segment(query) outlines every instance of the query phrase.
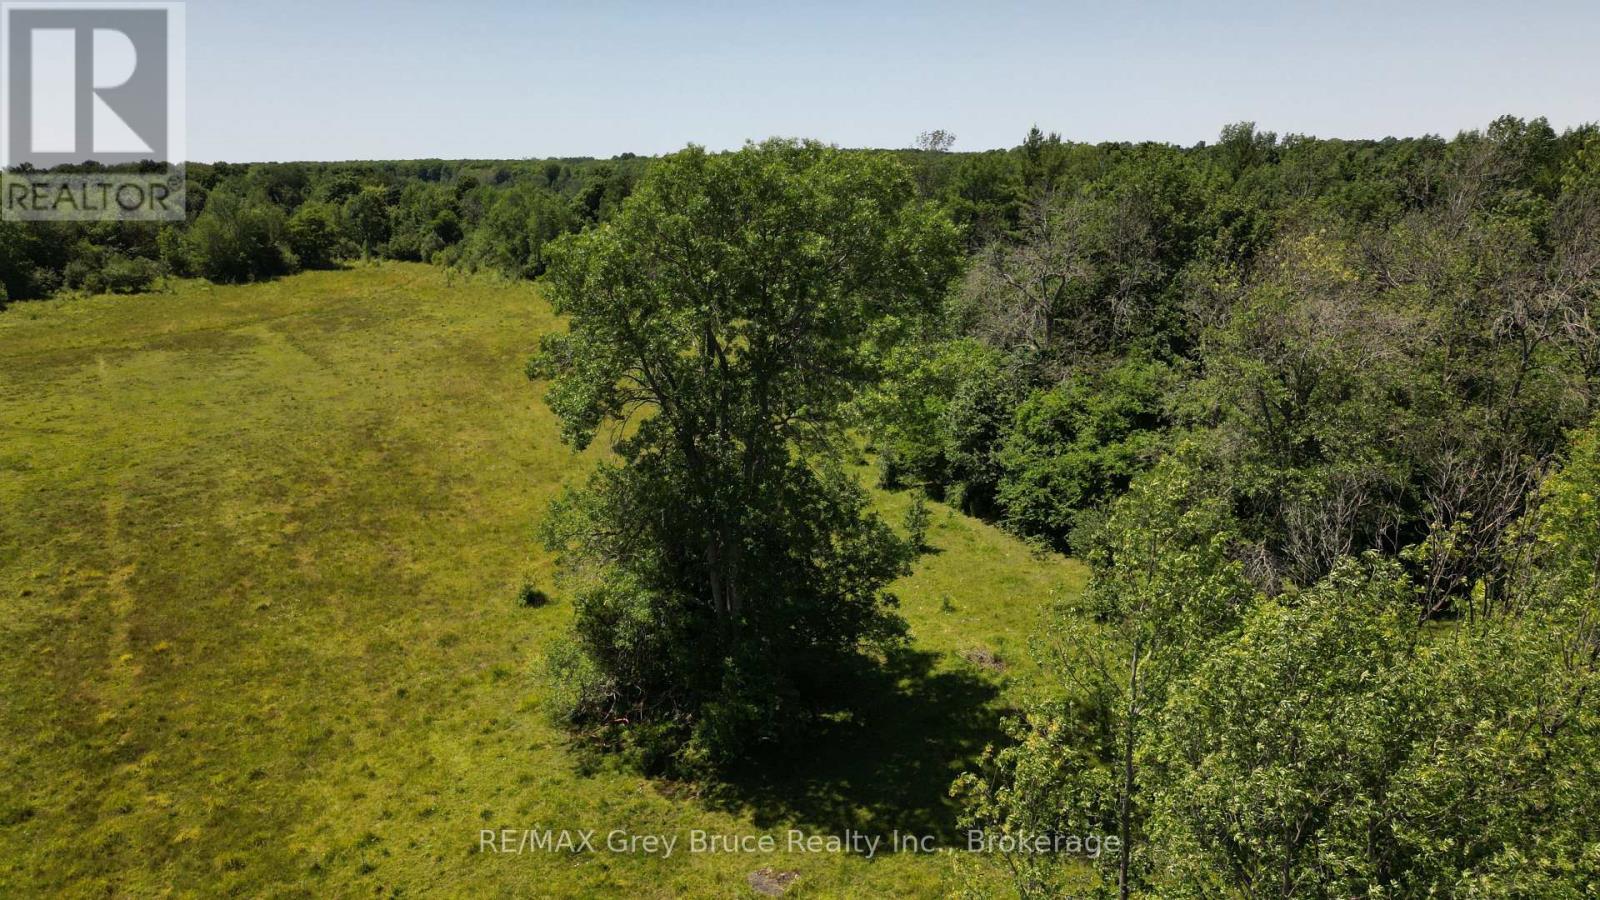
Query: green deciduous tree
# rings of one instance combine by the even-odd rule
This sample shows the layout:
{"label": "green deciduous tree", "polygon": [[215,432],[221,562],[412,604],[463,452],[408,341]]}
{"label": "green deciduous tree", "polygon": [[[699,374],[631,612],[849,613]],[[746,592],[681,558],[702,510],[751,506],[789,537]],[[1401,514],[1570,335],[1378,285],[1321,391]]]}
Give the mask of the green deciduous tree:
{"label": "green deciduous tree", "polygon": [[462,237],[454,192],[444,185],[413,182],[405,186],[398,200],[390,210],[389,236],[384,249],[388,258],[431,262],[435,254],[460,241]]}
{"label": "green deciduous tree", "polygon": [[[1189,465],[1190,449],[1182,448],[1144,476],[1115,504],[1086,554],[1096,569],[1086,608],[1063,608],[1038,647],[1047,668],[1061,680],[1060,692],[1033,705],[1011,731],[1015,743],[988,756],[982,770],[957,781],[957,792],[966,796],[969,826],[1012,833],[1109,834],[1117,837],[1118,850],[1099,859],[1104,879],[1124,897],[1137,893],[1153,874],[1148,793],[1159,761],[1147,752],[1172,683],[1192,668],[1212,637],[1230,632],[1254,595],[1240,565],[1228,557],[1234,528],[1227,506],[1213,498],[1205,475]],[[1052,854],[1027,854],[1009,860],[1015,883],[1025,896],[1057,896],[1074,875],[1078,862]]]}
{"label": "green deciduous tree", "polygon": [[0,286],[9,298],[20,299],[36,297],[43,293],[35,260],[38,253],[38,234],[25,224],[8,221],[0,221]]}
{"label": "green deciduous tree", "polygon": [[343,221],[353,242],[361,248],[363,260],[369,259],[374,251],[388,238],[390,231],[388,193],[383,187],[367,186],[348,198],[343,206]]}
{"label": "green deciduous tree", "polygon": [[935,209],[917,200],[907,175],[891,160],[848,154],[813,143],[772,141],[723,156],[692,148],[659,162],[608,224],[558,241],[550,252],[549,297],[571,324],[569,333],[549,338],[533,371],[553,377],[547,397],[574,446],[586,446],[605,423],[633,423],[615,437],[620,460],[553,508],[546,530],[575,596],[577,655],[567,671],[583,676],[570,713],[576,722],[610,726],[623,719],[634,737],[654,729],[679,762],[726,762],[752,739],[772,735],[815,709],[819,687],[865,644],[891,639],[899,631],[883,588],[908,562],[910,549],[867,510],[860,488],[834,465],[845,405],[878,375],[881,352],[900,322],[933,309],[956,263],[956,230]]}
{"label": "green deciduous tree", "polygon": [[975,249],[1010,234],[1017,227],[1022,191],[1020,164],[1012,154],[1003,152],[990,152],[963,157],[957,165],[946,192],[953,219],[963,228],[968,247]]}
{"label": "green deciduous tree", "polygon": [[497,195],[462,250],[461,263],[470,268],[488,268],[513,277],[532,278],[542,275],[548,266],[547,248],[556,238],[577,230],[580,224],[579,216],[568,202],[549,190],[531,185],[519,185]]}
{"label": "green deciduous tree", "polygon": [[273,277],[295,271],[299,264],[288,244],[285,216],[280,208],[260,198],[242,197],[229,191],[218,191],[211,194],[204,209],[188,232],[185,242],[187,260],[198,275],[217,282],[245,282]]}
{"label": "green deciduous tree", "polygon": [[1134,355],[1100,374],[1076,374],[1047,390],[1037,391],[1019,406],[998,457],[1002,471],[996,495],[1008,527],[1021,534],[1041,537],[1064,551],[1083,513],[1124,492],[1134,475],[1148,465],[1163,440],[1163,394],[1172,378],[1166,367]]}
{"label": "green deciduous tree", "polygon": [[1412,648],[1418,638],[1409,582],[1397,566],[1348,564],[1290,603],[1267,599],[1250,611],[1237,635],[1229,635],[1173,687],[1146,748],[1155,771],[1149,781],[1155,863],[1164,876],[1190,886],[1221,884],[1248,896],[1348,896],[1391,881],[1403,854],[1391,835],[1398,811],[1385,796],[1419,732],[1425,709],[1417,686],[1409,677]]}
{"label": "green deciduous tree", "polygon": [[338,208],[328,201],[311,201],[302,205],[288,220],[286,227],[286,237],[289,245],[305,268],[325,268],[331,266],[339,256],[343,240],[341,233]]}

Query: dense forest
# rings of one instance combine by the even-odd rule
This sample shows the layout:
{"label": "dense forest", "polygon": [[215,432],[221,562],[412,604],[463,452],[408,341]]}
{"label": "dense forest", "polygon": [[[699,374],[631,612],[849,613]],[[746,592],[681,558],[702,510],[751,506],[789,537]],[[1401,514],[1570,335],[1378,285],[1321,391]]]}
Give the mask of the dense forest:
{"label": "dense forest", "polygon": [[[905,635],[887,586],[921,554],[922,504],[905,524],[882,522],[849,464],[865,447],[880,486],[940,500],[1093,567],[1088,594],[1055,612],[1035,643],[1050,683],[1008,722],[1008,739],[954,785],[972,827],[1014,835],[1115,834],[1122,851],[1100,857],[1096,893],[1125,896],[1593,896],[1600,882],[1600,342],[1600,132],[1508,117],[1459,136],[1355,141],[1273,135],[1241,122],[1204,145],[1076,144],[1035,129],[1012,150],[956,154],[938,132],[911,151],[856,151],[778,139],[720,155],[692,148],[660,159],[190,166],[190,220],[182,225],[0,223],[0,305],[65,292],[141,292],[171,275],[240,282],[371,258],[403,259],[537,280],[570,330],[547,339],[530,366],[575,448],[602,438],[613,454],[552,507],[543,528],[577,612],[569,644],[550,658],[557,716],[576,733],[647,771],[703,779],[793,750],[812,723],[849,705],[853,675]],[[1022,897],[1079,891],[1081,860],[1021,851],[998,861]]]}

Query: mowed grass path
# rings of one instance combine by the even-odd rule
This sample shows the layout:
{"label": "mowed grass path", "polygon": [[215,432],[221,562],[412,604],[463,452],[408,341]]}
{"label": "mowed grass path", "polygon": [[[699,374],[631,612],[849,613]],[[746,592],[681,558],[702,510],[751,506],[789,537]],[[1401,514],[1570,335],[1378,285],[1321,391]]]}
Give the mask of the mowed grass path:
{"label": "mowed grass path", "polygon": [[[708,855],[494,854],[479,852],[479,829],[553,827],[664,833],[822,831],[854,823],[883,828],[949,825],[942,785],[968,764],[1015,680],[1028,678],[1023,645],[1052,593],[1076,591],[1083,575],[1073,562],[1038,558],[1002,533],[934,506],[933,554],[899,588],[919,651],[887,678],[871,714],[820,740],[816,767],[711,797],[583,761],[540,713],[539,653],[571,620],[564,598],[538,610],[517,607],[513,592],[525,577],[549,587],[552,565],[531,537],[546,500],[594,461],[559,444],[556,424],[521,367],[554,318],[533,287],[460,280],[425,266],[381,265],[232,288],[185,282],[160,295],[18,304],[0,315],[0,896],[750,896],[746,875],[763,866],[802,873],[790,896],[940,896],[949,883],[951,858],[902,854],[872,861],[841,854]],[[992,674],[959,658],[970,647],[997,649],[1015,668]],[[904,497],[882,499],[896,516]]]}

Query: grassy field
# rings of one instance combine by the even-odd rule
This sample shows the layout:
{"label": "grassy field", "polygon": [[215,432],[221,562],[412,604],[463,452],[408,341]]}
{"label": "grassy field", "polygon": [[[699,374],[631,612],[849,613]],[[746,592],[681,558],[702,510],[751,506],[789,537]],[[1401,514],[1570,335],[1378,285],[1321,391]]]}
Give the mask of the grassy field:
{"label": "grassy field", "polygon": [[[565,448],[522,363],[554,320],[534,288],[455,279],[427,266],[379,265],[236,288],[185,282],[157,295],[19,304],[0,315],[0,895],[493,896],[749,896],[748,873],[764,867],[801,873],[789,897],[942,896],[954,864],[947,855],[733,854],[485,853],[480,829],[554,827],[670,833],[949,829],[948,781],[979,753],[1006,701],[1030,675],[1024,645],[1050,597],[1081,586],[1077,564],[1038,557],[1000,532],[934,505],[933,553],[898,589],[917,644],[878,685],[864,686],[865,714],[818,740],[814,761],[766,780],[703,794],[682,785],[655,783],[577,754],[540,714],[540,650],[570,619],[566,602],[523,609],[514,594],[525,578],[548,588],[552,565],[531,537],[546,500],[592,461]],[[973,650],[998,651],[1006,672],[967,661]],[[896,519],[905,497],[881,498]]]}

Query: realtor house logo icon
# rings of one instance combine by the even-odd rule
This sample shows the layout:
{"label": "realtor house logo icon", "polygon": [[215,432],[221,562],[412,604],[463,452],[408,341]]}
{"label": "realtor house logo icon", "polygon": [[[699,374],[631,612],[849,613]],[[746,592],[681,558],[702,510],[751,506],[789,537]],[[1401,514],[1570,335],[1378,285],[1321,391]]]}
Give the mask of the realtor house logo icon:
{"label": "realtor house logo icon", "polygon": [[184,217],[185,12],[182,2],[77,3],[13,2],[0,2],[0,73],[5,114],[0,117],[0,163],[5,169],[0,208],[4,218],[23,220],[180,220]]}

